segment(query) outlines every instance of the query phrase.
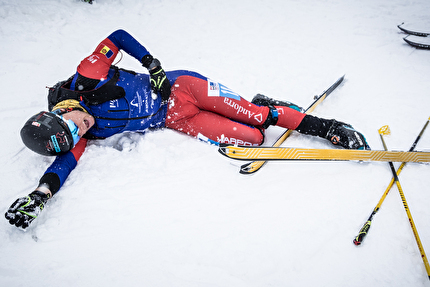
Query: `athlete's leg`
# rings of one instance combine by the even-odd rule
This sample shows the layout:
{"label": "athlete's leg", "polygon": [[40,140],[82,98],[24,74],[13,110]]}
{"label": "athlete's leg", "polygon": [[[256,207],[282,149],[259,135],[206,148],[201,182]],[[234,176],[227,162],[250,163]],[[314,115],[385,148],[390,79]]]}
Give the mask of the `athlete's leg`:
{"label": "athlete's leg", "polygon": [[[204,110],[207,106],[202,105],[193,94],[207,93],[207,82],[199,79],[193,78],[191,83],[185,83],[180,79],[184,77],[179,77],[172,88],[172,92],[170,97],[166,121],[166,127],[177,130],[195,137],[208,138],[213,141],[224,143],[228,143],[244,145],[259,145],[263,142],[264,138],[263,134],[260,129],[235,121],[229,119],[223,115],[210,111]],[[196,80],[203,81],[205,85],[200,85],[200,82],[195,82]],[[200,89],[204,86],[204,90]],[[213,103],[216,105],[219,103]],[[216,106],[214,109],[217,110]]]}
{"label": "athlete's leg", "polygon": [[[172,90],[172,94],[180,92],[183,97],[187,98],[186,104],[192,105],[196,108],[200,110],[210,111],[221,115],[231,119],[248,125],[257,126],[263,126],[269,114],[270,109],[266,106],[262,106],[256,105],[246,100],[226,87],[218,83],[204,80],[189,76],[180,76],[176,81]],[[291,108],[282,106],[277,106],[278,114],[278,125],[285,128],[294,129],[299,125],[304,116],[304,114]]]}
{"label": "athlete's leg", "polygon": [[220,143],[226,143],[242,145],[261,145],[264,140],[263,132],[257,128],[245,125],[241,123],[233,121],[227,118],[211,112],[205,111],[201,111],[191,117],[174,121],[166,121],[166,127],[174,129],[200,139],[208,141],[208,140]]}
{"label": "athlete's leg", "polygon": [[[347,124],[333,120],[327,120],[310,116],[287,106],[277,105],[260,106],[250,103],[226,87],[218,83],[189,76],[178,77],[172,90],[173,95],[176,88],[178,93],[187,99],[187,104],[194,106],[192,109],[209,111],[245,124],[266,128],[271,125],[277,125],[286,128],[296,130],[302,133],[318,136],[328,139],[334,144],[340,145],[346,148],[359,149],[369,149],[368,145],[363,135]],[[216,133],[230,130],[229,123],[224,126],[220,126]],[[195,125],[204,124],[196,117]],[[193,112],[190,114],[197,114]]]}

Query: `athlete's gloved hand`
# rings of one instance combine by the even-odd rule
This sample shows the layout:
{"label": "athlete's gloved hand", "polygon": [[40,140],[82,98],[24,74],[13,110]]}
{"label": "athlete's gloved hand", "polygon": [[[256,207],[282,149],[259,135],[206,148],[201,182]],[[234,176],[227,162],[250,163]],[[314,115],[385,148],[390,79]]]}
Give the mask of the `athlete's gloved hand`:
{"label": "athlete's gloved hand", "polygon": [[150,80],[152,91],[156,94],[161,93],[162,101],[165,102],[169,99],[171,87],[169,80],[168,80],[159,60],[154,58],[150,55],[145,55],[142,59],[142,65],[147,68],[150,74]]}
{"label": "athlete's gloved hand", "polygon": [[44,208],[45,203],[48,201],[49,197],[50,196],[40,191],[34,191],[27,196],[19,198],[13,203],[5,214],[5,218],[8,220],[11,225],[15,225],[16,227],[27,228],[32,221],[37,218],[37,217]]}
{"label": "athlete's gloved hand", "polygon": [[155,94],[156,93],[160,92],[162,99],[163,102],[167,102],[170,96],[171,88],[170,82],[167,78],[165,73],[161,66],[158,66],[153,69],[149,71],[151,79],[151,87]]}

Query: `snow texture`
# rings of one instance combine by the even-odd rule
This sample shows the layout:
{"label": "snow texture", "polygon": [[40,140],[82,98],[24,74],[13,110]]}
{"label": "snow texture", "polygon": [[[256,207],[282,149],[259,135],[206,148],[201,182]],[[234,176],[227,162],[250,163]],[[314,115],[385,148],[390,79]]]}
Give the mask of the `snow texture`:
{"label": "snow texture", "polygon": [[[393,188],[375,217],[368,235],[360,247],[351,242],[380,199],[392,176],[387,163],[326,162],[310,163],[269,163],[255,175],[248,176],[237,173],[241,164],[218,155],[217,148],[171,130],[160,130],[143,134],[122,134],[103,141],[92,141],[76,168],[63,187],[26,233],[0,219],[0,286],[247,286],[430,286],[429,280],[397,189]],[[0,0],[1,92],[0,122],[3,139],[0,143],[1,177],[0,209],[4,212],[15,199],[32,191],[52,159],[34,154],[24,147],[19,136],[19,129],[30,116],[47,107],[45,88],[72,75],[81,59],[90,54],[99,42],[116,29],[125,29],[142,42],[167,70],[180,69],[194,70],[222,83],[250,100],[257,92],[307,107],[313,98],[345,73],[345,81],[313,114],[345,121],[364,133],[372,149],[382,149],[378,128],[388,124],[392,133],[385,141],[392,150],[408,150],[430,115],[430,51],[414,49],[405,43],[397,25],[404,22],[430,28],[429,0],[306,0],[252,0],[171,0],[98,0],[92,5],[75,0]],[[430,166],[422,164],[408,164],[399,177],[425,250],[430,256]],[[286,145],[301,147],[332,148],[326,141],[294,133]],[[144,72],[144,67],[125,54],[118,66]],[[430,133],[428,129],[416,149],[430,151]],[[274,138],[283,130],[270,127],[268,137]]]}

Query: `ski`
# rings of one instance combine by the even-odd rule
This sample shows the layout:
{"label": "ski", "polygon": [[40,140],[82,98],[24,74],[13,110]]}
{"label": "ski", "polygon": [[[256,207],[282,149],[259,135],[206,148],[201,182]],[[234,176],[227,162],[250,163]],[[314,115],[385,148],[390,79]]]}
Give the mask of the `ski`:
{"label": "ski", "polygon": [[[345,75],[343,75],[333,84],[319,95],[314,97],[314,100],[306,110],[305,109],[306,115],[310,113],[329,95],[341,84],[344,79]],[[252,162],[242,165],[240,171],[241,174],[251,174],[256,172],[262,168],[266,163],[266,161],[252,161]],[[290,135],[292,131],[287,129],[282,133],[274,143],[271,147],[279,147]]]}
{"label": "ski", "polygon": [[409,36],[404,37],[406,38],[403,38],[405,42],[412,46],[416,48],[425,49],[430,49],[430,37]]}
{"label": "ski", "polygon": [[397,26],[402,32],[403,32],[407,34],[412,35],[418,36],[425,37],[430,35],[430,32],[426,32],[422,31],[409,29],[401,26],[405,24],[403,23]]}
{"label": "ski", "polygon": [[285,160],[340,161],[373,161],[396,162],[430,162],[430,152],[415,152],[393,151],[360,150],[340,149],[315,149],[295,148],[273,147],[259,147],[237,146],[226,144],[220,144],[219,149],[220,153],[230,158],[240,160],[258,160],[262,161],[277,160]]}

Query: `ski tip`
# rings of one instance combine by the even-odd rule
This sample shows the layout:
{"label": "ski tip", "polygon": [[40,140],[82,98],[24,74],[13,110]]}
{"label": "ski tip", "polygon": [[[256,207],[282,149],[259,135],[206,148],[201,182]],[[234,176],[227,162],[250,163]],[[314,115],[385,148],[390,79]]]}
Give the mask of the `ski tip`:
{"label": "ski tip", "polygon": [[253,174],[260,170],[267,162],[268,161],[252,161],[241,166],[240,173],[248,175]]}
{"label": "ski tip", "polygon": [[340,77],[339,78],[339,79],[335,82],[339,84],[343,82],[345,78],[346,74],[344,74]]}
{"label": "ski tip", "polygon": [[397,25],[398,29],[400,29],[400,31],[406,34],[407,34],[411,33],[406,29],[403,27],[401,26],[405,24],[405,22],[400,23],[402,24]]}
{"label": "ski tip", "polygon": [[336,81],[337,85],[335,86],[338,86],[344,83],[344,82],[346,75],[347,74],[344,74]]}
{"label": "ski tip", "polygon": [[219,153],[225,156],[226,156],[227,151],[227,147],[225,147],[219,146],[218,151]]}
{"label": "ski tip", "polygon": [[228,148],[234,145],[230,144],[220,143],[218,147],[218,152],[222,154],[223,155],[228,157],[228,152],[229,154]]}
{"label": "ski tip", "polygon": [[409,42],[409,39],[407,39],[409,35],[403,38],[403,40],[408,44],[412,46],[413,46],[413,44],[410,40]]}
{"label": "ski tip", "polygon": [[248,172],[248,169],[244,168],[246,169],[242,169],[242,167],[239,171],[240,174],[248,175],[253,173]]}
{"label": "ski tip", "polygon": [[245,164],[241,166],[239,173],[242,174],[251,174],[252,172],[252,162]]}

